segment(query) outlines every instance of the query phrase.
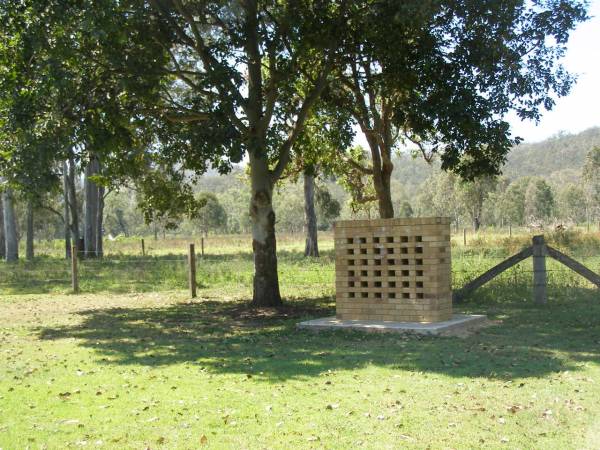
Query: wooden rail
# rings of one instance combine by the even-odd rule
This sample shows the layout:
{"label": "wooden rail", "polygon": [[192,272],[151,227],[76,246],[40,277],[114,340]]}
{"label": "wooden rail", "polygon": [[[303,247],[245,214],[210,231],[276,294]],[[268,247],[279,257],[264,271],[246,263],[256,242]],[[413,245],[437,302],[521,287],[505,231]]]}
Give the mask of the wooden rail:
{"label": "wooden rail", "polygon": [[453,301],[457,303],[461,301],[472,292],[485,284],[503,272],[529,257],[532,256],[532,247],[527,247],[527,248],[514,255],[498,264],[481,275],[468,283],[459,290],[453,293]]}
{"label": "wooden rail", "polygon": [[459,303],[471,293],[496,277],[508,269],[531,256],[533,257],[533,296],[535,304],[543,304],[547,303],[547,296],[546,292],[547,280],[546,264],[545,259],[548,255],[585,278],[600,289],[600,275],[596,273],[572,258],[545,244],[544,235],[534,236],[532,240],[533,245],[508,258],[468,283],[460,289],[453,293],[453,303]]}
{"label": "wooden rail", "polygon": [[600,288],[600,276],[582,264],[572,258],[549,246],[547,246],[548,255],[585,278],[599,288]]}

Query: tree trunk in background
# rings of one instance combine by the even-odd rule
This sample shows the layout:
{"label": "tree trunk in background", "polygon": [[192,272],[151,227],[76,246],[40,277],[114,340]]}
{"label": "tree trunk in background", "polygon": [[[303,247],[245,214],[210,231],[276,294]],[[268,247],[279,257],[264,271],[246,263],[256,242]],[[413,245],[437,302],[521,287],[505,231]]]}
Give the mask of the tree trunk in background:
{"label": "tree trunk in background", "polygon": [[29,199],[27,204],[26,221],[26,259],[31,262],[34,258],[34,215],[33,200]]}
{"label": "tree trunk in background", "polygon": [[16,217],[14,207],[14,198],[12,189],[6,188],[3,193],[4,226],[5,238],[5,258],[7,262],[18,261],[18,243],[16,221]]}
{"label": "tree trunk in background", "polygon": [[5,259],[6,253],[6,246],[4,226],[4,215],[3,206],[2,195],[0,192],[0,259]]}
{"label": "tree trunk in background", "polygon": [[84,235],[84,256],[87,258],[92,258],[97,256],[96,248],[97,238],[97,230],[98,198],[98,186],[89,178],[98,173],[98,162],[96,158],[92,157],[85,170],[85,178],[84,182],[85,200]]}
{"label": "tree trunk in background", "polygon": [[98,257],[103,258],[103,219],[104,203],[104,199],[105,189],[103,185],[98,188],[98,207],[97,211],[96,232],[96,252]]}
{"label": "tree trunk in background", "polygon": [[71,236],[69,210],[69,189],[68,172],[67,163],[63,161],[63,189],[64,211],[64,230],[65,252],[65,258],[70,260],[71,256]]}
{"label": "tree trunk in background", "polygon": [[314,200],[314,175],[305,173],[304,176],[304,202],[305,216],[306,240],[304,256],[318,257],[319,255],[318,245],[317,222]]}
{"label": "tree trunk in background", "polygon": [[272,205],[272,184],[267,160],[263,157],[258,157],[251,153],[250,159],[251,192],[250,215],[252,222],[252,230],[254,261],[253,306],[277,306],[282,304],[279,288],[277,266],[275,227],[275,215]]}
{"label": "tree trunk in background", "polygon": [[70,154],[69,159],[68,186],[68,192],[69,206],[71,217],[70,230],[71,228],[71,240],[73,244],[77,246],[77,249],[80,249],[79,219],[77,196],[76,195],[76,176],[75,163],[72,154]]}

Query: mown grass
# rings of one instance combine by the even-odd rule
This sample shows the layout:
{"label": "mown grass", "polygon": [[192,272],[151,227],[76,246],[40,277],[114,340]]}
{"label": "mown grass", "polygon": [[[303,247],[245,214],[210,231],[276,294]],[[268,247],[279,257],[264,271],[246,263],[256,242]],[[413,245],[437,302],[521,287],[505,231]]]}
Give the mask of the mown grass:
{"label": "mown grass", "polygon": [[[459,307],[461,311],[487,314],[493,325],[465,338],[454,337],[434,338],[330,332],[316,334],[295,330],[297,321],[334,314],[332,252],[326,249],[320,260],[305,260],[298,251],[281,249],[280,276],[286,307],[279,309],[248,309],[252,266],[251,255],[242,247],[236,252],[209,255],[198,263],[199,298],[190,303],[185,290],[185,260],[170,261],[173,255],[157,256],[155,263],[121,255],[119,261],[83,262],[84,269],[101,276],[82,283],[83,295],[68,295],[68,285],[47,288],[48,282],[34,286],[17,277],[10,295],[0,295],[0,449],[89,447],[122,449],[161,448],[493,448],[596,449],[600,438],[600,297],[597,289],[564,272],[550,272],[549,305],[542,308],[532,305],[530,263],[526,262],[483,288]],[[479,273],[509,250],[489,242],[485,247],[453,247],[455,284],[463,283],[472,269]],[[27,270],[36,272],[58,270],[59,258],[46,258],[29,265],[2,266],[1,277]],[[122,289],[123,280],[136,278],[143,281]],[[591,263],[600,263],[588,248]]]}

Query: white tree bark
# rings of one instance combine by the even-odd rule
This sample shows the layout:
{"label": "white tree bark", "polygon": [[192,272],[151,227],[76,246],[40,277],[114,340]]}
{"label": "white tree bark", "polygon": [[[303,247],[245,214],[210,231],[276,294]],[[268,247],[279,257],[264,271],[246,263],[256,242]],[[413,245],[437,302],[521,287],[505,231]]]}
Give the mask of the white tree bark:
{"label": "white tree bark", "polygon": [[304,255],[306,256],[319,257],[317,227],[317,220],[314,201],[314,175],[305,173],[304,178],[305,223],[306,233],[306,242]]}
{"label": "white tree bark", "polygon": [[5,259],[6,253],[6,247],[4,227],[4,215],[3,206],[2,195],[0,192],[0,259]]}
{"label": "white tree bark", "polygon": [[16,221],[16,217],[14,207],[14,196],[11,188],[5,188],[2,195],[3,199],[4,224],[5,244],[5,258],[7,262],[13,262],[18,260],[18,242]]}
{"label": "white tree bark", "polygon": [[275,215],[272,203],[272,194],[273,188],[270,177],[268,164],[265,157],[257,157],[250,154],[251,168],[250,174],[252,187],[252,195],[250,205],[250,215],[252,219],[252,230],[254,262],[253,304],[257,306],[276,306],[281,304],[281,298],[278,280],[275,229]]}
{"label": "white tree bark", "polygon": [[98,204],[96,220],[96,253],[98,257],[103,258],[103,223],[104,203],[105,190],[104,186],[99,186],[97,190],[98,192]]}
{"label": "white tree bark", "polygon": [[84,237],[84,257],[97,257],[97,252],[96,248],[97,240],[97,228],[98,202],[98,186],[89,177],[98,173],[98,163],[96,158],[92,158],[85,170],[85,179],[84,183],[85,197]]}
{"label": "white tree bark", "polygon": [[71,233],[70,222],[69,199],[69,182],[68,169],[66,161],[63,164],[63,189],[64,211],[64,231],[65,253],[65,258],[70,260],[71,256]]}
{"label": "white tree bark", "polygon": [[34,259],[34,208],[33,201],[30,199],[27,204],[26,221],[26,258],[29,262]]}

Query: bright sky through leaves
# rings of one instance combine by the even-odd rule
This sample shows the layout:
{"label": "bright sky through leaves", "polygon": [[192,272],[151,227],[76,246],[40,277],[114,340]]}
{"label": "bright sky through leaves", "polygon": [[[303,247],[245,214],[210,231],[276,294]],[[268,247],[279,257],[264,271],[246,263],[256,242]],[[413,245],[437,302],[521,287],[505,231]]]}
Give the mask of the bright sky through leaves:
{"label": "bright sky through leaves", "polygon": [[576,133],[588,128],[600,125],[600,0],[591,0],[589,10],[590,20],[579,25],[571,35],[568,45],[568,50],[563,61],[564,66],[572,73],[577,74],[578,79],[571,92],[567,97],[558,99],[556,105],[552,111],[544,113],[539,123],[528,121],[522,122],[514,115],[510,115],[510,121],[514,134],[523,137],[526,142],[533,142],[545,139],[561,131]]}

